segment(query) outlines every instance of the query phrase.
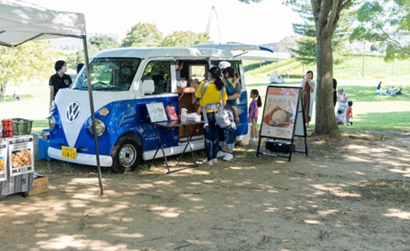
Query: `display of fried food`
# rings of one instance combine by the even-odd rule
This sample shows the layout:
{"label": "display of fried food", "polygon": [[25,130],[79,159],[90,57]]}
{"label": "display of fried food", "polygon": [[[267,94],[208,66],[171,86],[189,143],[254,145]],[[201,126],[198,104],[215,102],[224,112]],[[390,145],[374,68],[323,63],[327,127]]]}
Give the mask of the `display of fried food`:
{"label": "display of fried food", "polygon": [[4,159],[0,159],[0,171],[4,171],[5,169],[5,163]]}
{"label": "display of fried food", "polygon": [[31,165],[31,151],[24,149],[23,149],[18,152],[12,154],[11,159],[13,168],[18,168],[23,166],[27,166]]}

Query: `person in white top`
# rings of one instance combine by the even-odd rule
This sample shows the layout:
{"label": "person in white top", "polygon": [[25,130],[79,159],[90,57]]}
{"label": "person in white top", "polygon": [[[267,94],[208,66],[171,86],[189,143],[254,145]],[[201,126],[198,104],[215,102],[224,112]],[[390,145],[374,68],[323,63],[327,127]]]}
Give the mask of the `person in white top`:
{"label": "person in white top", "polygon": [[345,114],[347,106],[348,99],[348,95],[345,93],[343,88],[339,88],[338,90],[337,99],[338,107],[337,105],[337,110],[342,110],[343,112],[343,114]]}

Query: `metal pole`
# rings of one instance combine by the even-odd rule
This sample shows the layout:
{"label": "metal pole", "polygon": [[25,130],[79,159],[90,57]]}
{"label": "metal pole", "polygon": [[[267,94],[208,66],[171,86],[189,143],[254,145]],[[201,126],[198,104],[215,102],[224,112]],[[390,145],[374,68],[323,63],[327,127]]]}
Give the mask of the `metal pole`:
{"label": "metal pole", "polygon": [[363,41],[363,51],[362,66],[362,77],[364,77],[364,69],[365,65],[364,67],[365,61],[365,41]]}
{"label": "metal pole", "polygon": [[97,167],[98,171],[98,175],[100,191],[100,196],[104,195],[103,194],[103,190],[102,177],[100,162],[99,153],[98,140],[97,136],[95,132],[96,131],[95,122],[95,115],[93,97],[91,82],[90,73],[89,59],[88,55],[87,40],[85,35],[81,37],[83,37],[83,42],[85,61],[87,80],[89,99],[90,105],[90,109],[92,120],[92,126],[94,139],[95,151]]}

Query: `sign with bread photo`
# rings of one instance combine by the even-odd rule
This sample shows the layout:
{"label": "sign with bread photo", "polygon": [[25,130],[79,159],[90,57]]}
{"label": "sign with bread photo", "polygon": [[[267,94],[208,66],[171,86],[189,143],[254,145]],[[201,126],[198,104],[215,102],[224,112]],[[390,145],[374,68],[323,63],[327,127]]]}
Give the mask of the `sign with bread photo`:
{"label": "sign with bread photo", "polygon": [[7,143],[9,143],[5,140],[0,139],[0,181],[6,181],[7,179],[7,171],[6,167],[7,161],[7,153],[8,155],[7,148]]}
{"label": "sign with bread photo", "polygon": [[34,172],[33,153],[33,136],[26,136],[24,137],[20,137],[9,141],[9,155],[10,157],[9,166],[10,177]]}
{"label": "sign with bread photo", "polygon": [[296,114],[299,95],[299,88],[288,88],[272,87],[268,87],[267,94],[265,99],[265,103],[260,134],[262,136],[275,138],[292,139],[293,135]]}

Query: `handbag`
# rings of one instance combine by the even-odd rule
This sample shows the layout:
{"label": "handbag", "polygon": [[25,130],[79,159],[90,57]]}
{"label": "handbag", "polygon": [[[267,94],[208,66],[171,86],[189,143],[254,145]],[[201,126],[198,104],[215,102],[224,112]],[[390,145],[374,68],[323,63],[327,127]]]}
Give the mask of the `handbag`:
{"label": "handbag", "polygon": [[223,129],[228,127],[231,126],[234,120],[233,112],[227,109],[223,106],[223,100],[222,102],[223,97],[223,93],[225,89],[226,88],[222,88],[221,92],[220,90],[220,95],[221,103],[219,107],[219,111],[215,114],[216,123],[220,126],[219,127]]}

